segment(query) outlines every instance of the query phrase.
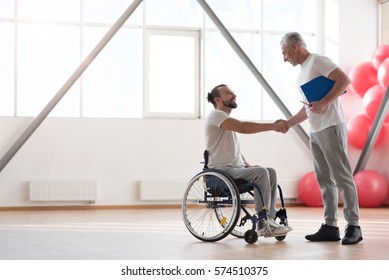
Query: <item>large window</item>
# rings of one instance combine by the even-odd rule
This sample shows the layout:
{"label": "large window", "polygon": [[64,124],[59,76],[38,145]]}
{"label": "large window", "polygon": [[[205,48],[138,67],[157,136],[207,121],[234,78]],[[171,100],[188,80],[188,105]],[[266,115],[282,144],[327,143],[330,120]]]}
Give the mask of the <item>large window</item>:
{"label": "large window", "polygon": [[[205,99],[206,93],[219,83],[226,83],[235,91],[240,109],[233,112],[237,118],[261,120],[272,120],[283,116],[269,96],[227,42],[196,0],[144,0],[119,31],[98,56],[51,113],[50,116],[73,117],[136,118],[203,118],[212,107]],[[118,18],[133,1],[124,0],[0,0],[0,116],[36,116],[57,92]],[[279,42],[284,33],[293,30],[303,34],[311,50],[316,51],[322,44],[318,35],[324,19],[316,16],[323,0],[208,0],[207,2],[270,85],[293,113],[302,105],[295,99],[297,69],[283,63]]]}

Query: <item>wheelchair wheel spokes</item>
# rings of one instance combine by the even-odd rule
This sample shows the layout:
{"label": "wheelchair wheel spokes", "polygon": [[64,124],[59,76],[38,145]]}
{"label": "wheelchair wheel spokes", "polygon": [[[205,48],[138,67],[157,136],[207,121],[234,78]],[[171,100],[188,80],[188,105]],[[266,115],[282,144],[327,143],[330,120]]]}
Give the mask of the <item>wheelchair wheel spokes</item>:
{"label": "wheelchair wheel spokes", "polygon": [[228,226],[228,223],[226,223],[227,220],[231,220],[235,215],[234,211],[238,211],[238,209],[234,209],[231,207],[221,207],[213,209],[215,210],[214,215],[216,216],[217,220],[222,227],[224,227]]}
{"label": "wheelchair wheel spokes", "polygon": [[255,207],[255,203],[253,197],[250,193],[246,192],[241,194],[240,195],[241,204],[240,215],[236,225],[230,234],[236,237],[240,238],[244,238],[246,231],[253,229],[253,225],[252,218],[256,213]]}
{"label": "wheelchair wheel spokes", "polygon": [[184,195],[182,203],[182,211],[184,222],[189,231],[197,238],[203,241],[217,241],[222,239],[227,236],[234,227],[239,217],[240,199],[235,185],[222,175],[216,172],[204,171],[195,176],[189,183]]}

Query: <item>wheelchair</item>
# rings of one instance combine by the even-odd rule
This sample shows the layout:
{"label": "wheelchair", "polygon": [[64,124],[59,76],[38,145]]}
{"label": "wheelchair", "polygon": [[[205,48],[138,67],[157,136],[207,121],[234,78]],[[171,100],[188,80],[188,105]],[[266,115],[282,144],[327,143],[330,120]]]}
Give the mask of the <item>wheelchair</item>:
{"label": "wheelchair", "polygon": [[[198,239],[205,242],[215,242],[221,240],[230,234],[238,238],[244,238],[247,243],[252,244],[258,240],[257,227],[258,220],[268,220],[266,209],[263,197],[258,187],[254,184],[241,179],[232,179],[229,175],[222,171],[216,169],[208,168],[208,152],[204,151],[204,167],[203,171],[197,174],[190,180],[184,193],[181,210],[185,225],[191,234]],[[278,186],[282,208],[276,212],[276,220],[279,219],[279,224],[288,227],[287,215],[284,203],[281,186]],[[254,188],[258,189],[263,207],[259,213],[255,212]],[[272,233],[270,228],[268,227],[265,237],[274,237],[279,241],[286,239],[286,234],[277,236]]]}

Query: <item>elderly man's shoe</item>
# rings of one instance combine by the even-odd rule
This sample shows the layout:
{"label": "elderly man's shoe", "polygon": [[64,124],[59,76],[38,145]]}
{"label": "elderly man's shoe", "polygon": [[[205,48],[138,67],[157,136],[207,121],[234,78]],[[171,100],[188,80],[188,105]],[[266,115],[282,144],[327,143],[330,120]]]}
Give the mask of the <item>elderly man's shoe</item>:
{"label": "elderly man's shoe", "polygon": [[325,241],[339,241],[340,239],[339,227],[330,226],[323,224],[322,224],[320,228],[315,234],[307,235],[305,237],[307,240],[316,242]]}
{"label": "elderly man's shoe", "polygon": [[360,226],[358,226],[348,225],[345,231],[345,235],[343,239],[342,240],[342,244],[345,245],[351,245],[356,244],[363,240],[362,233]]}

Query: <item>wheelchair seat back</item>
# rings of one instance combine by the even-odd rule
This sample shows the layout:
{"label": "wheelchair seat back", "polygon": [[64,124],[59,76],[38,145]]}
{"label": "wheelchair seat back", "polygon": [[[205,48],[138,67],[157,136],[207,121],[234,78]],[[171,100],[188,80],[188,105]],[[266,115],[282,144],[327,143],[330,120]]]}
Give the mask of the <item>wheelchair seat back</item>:
{"label": "wheelchair seat back", "polygon": [[224,181],[220,178],[216,176],[212,175],[209,175],[205,176],[205,181],[207,188],[207,190],[211,195],[219,197],[231,197],[231,193],[230,190]]}
{"label": "wheelchair seat back", "polygon": [[[223,175],[228,179],[233,182],[237,187],[240,194],[248,192],[254,190],[254,184],[250,183],[245,180],[240,178],[238,179],[234,179],[226,173],[217,169],[210,169],[208,166],[208,160],[209,154],[206,149],[204,152],[204,166],[203,170],[207,170],[211,171],[214,170],[219,173]],[[220,178],[216,176],[208,175],[205,179],[208,190],[212,195],[221,196],[231,196],[229,189],[225,182]]]}

